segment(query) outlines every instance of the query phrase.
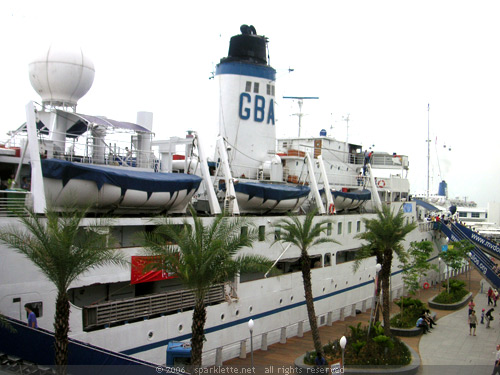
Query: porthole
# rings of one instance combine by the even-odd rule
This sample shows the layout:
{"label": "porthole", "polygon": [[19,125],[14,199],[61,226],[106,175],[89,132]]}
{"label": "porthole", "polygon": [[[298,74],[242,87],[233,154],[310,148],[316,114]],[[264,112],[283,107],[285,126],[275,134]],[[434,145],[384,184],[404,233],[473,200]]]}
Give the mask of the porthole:
{"label": "porthole", "polygon": [[337,284],[336,283],[334,287],[337,288]]}
{"label": "porthole", "polygon": [[221,320],[224,320],[225,315],[223,314],[221,314],[220,317]]}
{"label": "porthole", "polygon": [[323,286],[322,291],[325,292],[325,287],[324,288]]}
{"label": "porthole", "polygon": [[178,329],[179,332],[182,332],[183,330],[183,325],[181,324],[179,324]]}
{"label": "porthole", "polygon": [[147,335],[148,336],[148,340],[152,340],[153,336],[154,336],[154,332],[153,331],[149,331]]}
{"label": "porthole", "polygon": [[239,316],[239,312],[240,314],[239,310],[236,310],[235,313],[236,316]]}
{"label": "porthole", "polygon": [[348,283],[348,281],[346,281],[346,286]]}
{"label": "porthole", "polygon": [[282,305],[283,301],[282,297],[281,299],[280,297],[279,304]]}
{"label": "porthole", "polygon": [[293,297],[294,299],[293,294],[290,298],[290,301],[293,301]]}
{"label": "porthole", "polygon": [[251,313],[253,311],[253,307],[251,305],[249,308],[249,312]]}

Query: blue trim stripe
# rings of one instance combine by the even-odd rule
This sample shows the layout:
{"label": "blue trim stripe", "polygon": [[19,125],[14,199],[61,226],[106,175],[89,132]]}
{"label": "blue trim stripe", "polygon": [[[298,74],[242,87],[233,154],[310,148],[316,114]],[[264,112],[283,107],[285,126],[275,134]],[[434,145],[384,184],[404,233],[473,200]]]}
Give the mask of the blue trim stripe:
{"label": "blue trim stripe", "polygon": [[[120,352],[127,355],[131,355],[165,346],[166,347],[170,341],[182,341],[190,338],[192,334],[186,334],[180,336],[141,346]],[[266,317],[283,312],[284,311],[296,308],[306,304],[305,299],[304,301],[289,305],[251,316],[254,321],[258,319]],[[226,329],[241,324],[247,325],[249,317],[248,317],[204,329],[205,334],[211,333]],[[360,288],[370,284],[374,282],[374,280],[370,280],[338,291],[336,291],[314,298],[314,301],[319,301],[328,298]],[[403,270],[399,270],[392,273],[391,276],[394,276],[403,272]],[[428,263],[438,258],[438,256],[428,259]]]}
{"label": "blue trim stripe", "polygon": [[230,74],[255,77],[267,79],[272,81],[276,81],[276,73],[275,69],[269,66],[244,63],[240,62],[225,62],[217,65],[215,75]]}

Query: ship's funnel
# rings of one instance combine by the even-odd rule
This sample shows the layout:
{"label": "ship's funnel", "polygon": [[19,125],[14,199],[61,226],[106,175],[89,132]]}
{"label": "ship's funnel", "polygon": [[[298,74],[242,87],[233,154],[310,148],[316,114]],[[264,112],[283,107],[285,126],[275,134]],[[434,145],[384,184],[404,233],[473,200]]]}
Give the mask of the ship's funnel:
{"label": "ship's funnel", "polygon": [[219,129],[226,142],[229,160],[234,177],[258,178],[259,169],[266,161],[270,161],[275,154],[276,135],[275,126],[275,81],[276,71],[267,64],[266,53],[267,37],[257,35],[254,27],[243,25],[241,29],[242,33],[231,38],[228,57],[222,58],[216,69],[216,79],[219,83],[220,91],[220,102]]}
{"label": "ship's funnel", "polygon": [[448,192],[446,180],[445,182],[444,180],[440,182],[438,191],[438,195],[441,196],[447,197],[448,196]]}

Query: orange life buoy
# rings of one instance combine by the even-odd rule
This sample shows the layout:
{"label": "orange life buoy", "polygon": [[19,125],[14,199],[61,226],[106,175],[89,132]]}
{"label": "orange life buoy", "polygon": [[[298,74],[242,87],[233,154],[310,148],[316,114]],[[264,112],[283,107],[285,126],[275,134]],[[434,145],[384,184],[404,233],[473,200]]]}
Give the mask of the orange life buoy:
{"label": "orange life buoy", "polygon": [[379,180],[377,183],[378,187],[380,188],[384,188],[386,185],[385,180]]}
{"label": "orange life buoy", "polygon": [[423,284],[423,288],[426,289],[428,289],[430,285],[428,284],[430,283],[426,282]]}
{"label": "orange life buoy", "polygon": [[333,215],[335,212],[335,208],[334,203],[331,203],[329,206],[329,207],[328,211],[330,215]]}

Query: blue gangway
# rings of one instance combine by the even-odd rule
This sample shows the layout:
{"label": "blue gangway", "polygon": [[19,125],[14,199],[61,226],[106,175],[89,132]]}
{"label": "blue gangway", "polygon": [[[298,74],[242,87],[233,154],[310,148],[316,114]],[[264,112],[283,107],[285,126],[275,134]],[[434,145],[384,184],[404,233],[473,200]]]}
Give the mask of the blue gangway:
{"label": "blue gangway", "polygon": [[453,225],[455,229],[461,233],[464,237],[468,239],[477,246],[479,247],[485,252],[498,259],[500,259],[500,246],[494,242],[491,241],[475,232],[469,228],[463,225],[458,223],[454,223]]}
{"label": "blue gangway", "polygon": [[443,223],[436,223],[436,228],[442,231],[451,241],[455,241],[468,240],[476,246],[471,250],[471,254],[470,259],[472,264],[480,271],[483,276],[490,284],[496,288],[500,288],[500,277],[493,271],[493,267],[495,264],[487,255],[466,236],[456,224],[451,223],[451,228]]}

